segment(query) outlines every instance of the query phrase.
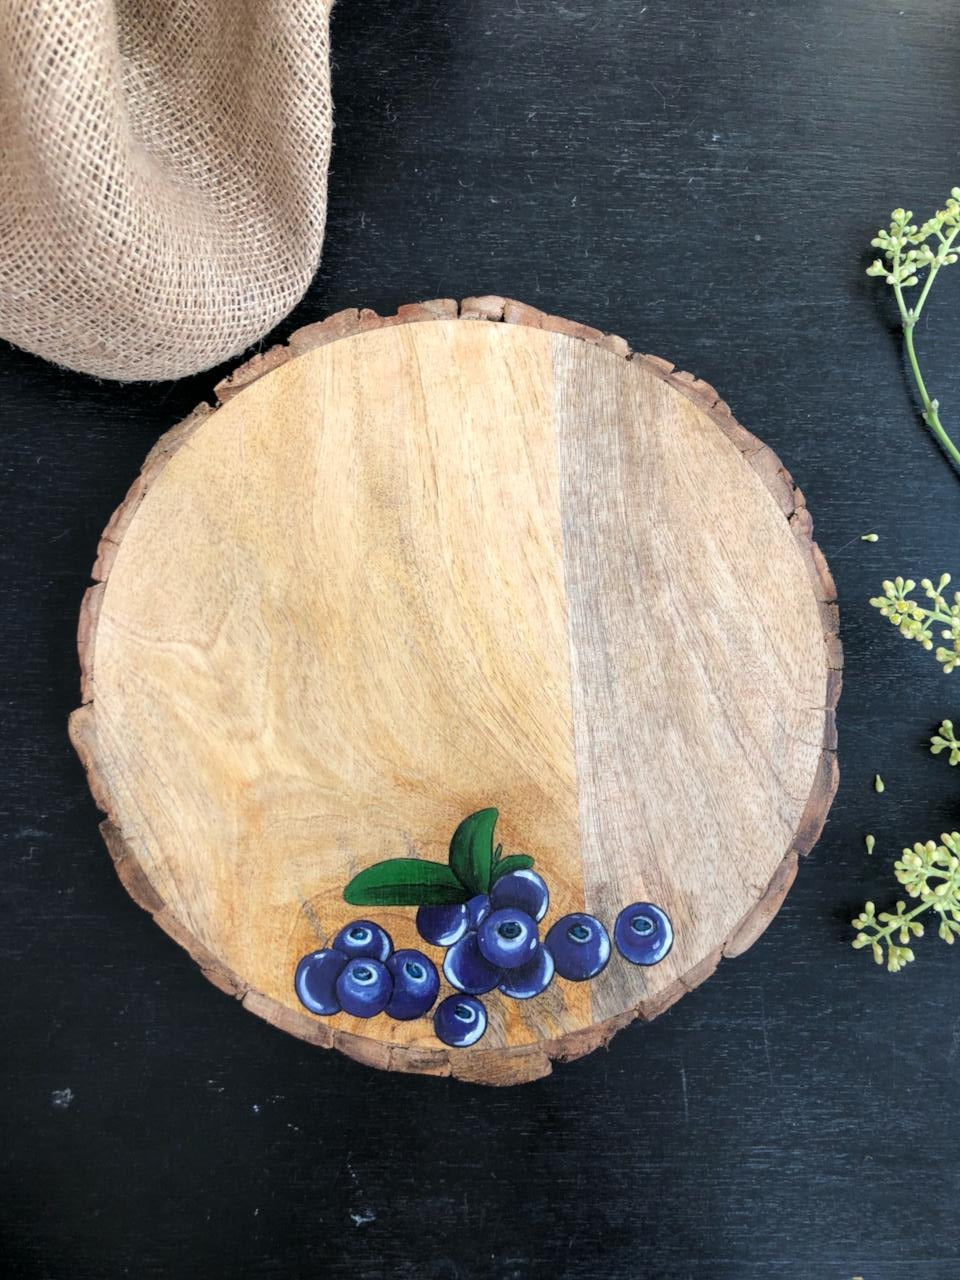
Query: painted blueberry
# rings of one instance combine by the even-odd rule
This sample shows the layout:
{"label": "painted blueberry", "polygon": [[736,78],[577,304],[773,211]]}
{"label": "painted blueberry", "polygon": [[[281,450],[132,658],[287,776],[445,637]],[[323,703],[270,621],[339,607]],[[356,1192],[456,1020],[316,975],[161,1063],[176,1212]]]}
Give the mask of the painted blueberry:
{"label": "painted blueberry", "polygon": [[468,912],[470,929],[477,930],[484,919],[489,915],[491,908],[491,899],[489,895],[481,893],[469,899],[466,905]]}
{"label": "painted blueberry", "polygon": [[552,956],[545,946],[540,946],[531,961],[519,968],[507,970],[503,973],[499,988],[500,992],[512,999],[529,999],[542,993],[552,981],[555,971],[555,964]]}
{"label": "painted blueberry", "polygon": [[511,969],[526,965],[534,956],[539,944],[536,922],[525,912],[514,908],[503,908],[492,912],[485,918],[477,933],[477,940],[481,954],[492,965],[501,969]]}
{"label": "painted blueberry", "polygon": [[452,995],[443,1000],[438,1007],[434,1016],[434,1026],[437,1037],[444,1043],[452,1047],[467,1047],[477,1042],[483,1035],[487,1026],[487,1015],[483,1004],[478,1000],[468,995]]}
{"label": "painted blueberry", "polygon": [[485,993],[493,989],[500,980],[500,970],[488,963],[480,951],[476,932],[469,932],[447,951],[443,965],[443,972],[450,984],[458,990],[476,995]]}
{"label": "painted blueberry", "polygon": [[341,1007],[336,992],[336,982],[347,961],[340,951],[325,949],[313,952],[303,957],[297,966],[294,984],[296,993],[302,1004],[312,1013],[326,1016],[338,1013]]}
{"label": "painted blueberry", "polygon": [[387,962],[387,968],[393,980],[393,992],[386,1009],[387,1015],[398,1020],[410,1020],[422,1016],[432,1008],[439,990],[439,978],[435,965],[421,952],[411,949],[396,951]]}
{"label": "painted blueberry", "polygon": [[417,910],[416,923],[419,934],[427,942],[437,946],[451,946],[463,936],[469,927],[469,913],[467,904],[459,903],[447,905],[422,906]]}
{"label": "painted blueberry", "polygon": [[605,928],[595,917],[585,913],[573,913],[559,919],[550,929],[545,940],[545,945],[553,957],[558,975],[568,980],[581,981],[593,978],[603,970],[608,962],[611,950],[609,937]]}
{"label": "painted blueberry", "polygon": [[336,983],[336,993],[343,1011],[361,1018],[370,1018],[382,1012],[390,1000],[393,988],[393,979],[384,964],[369,957],[360,957],[348,960]]}
{"label": "painted blueberry", "polygon": [[524,911],[537,922],[543,919],[547,911],[549,903],[549,894],[546,883],[537,873],[529,869],[522,869],[505,875],[495,882],[490,895],[493,908],[513,907]]}
{"label": "painted blueberry", "polygon": [[393,946],[390,936],[379,926],[367,920],[357,920],[346,925],[334,938],[332,946],[348,958],[371,958],[384,963],[392,952]]}
{"label": "painted blueberry", "polygon": [[631,963],[642,965],[653,965],[664,959],[673,945],[673,929],[669,917],[660,907],[650,903],[634,903],[624,908],[618,915],[614,930],[614,937],[619,952]]}

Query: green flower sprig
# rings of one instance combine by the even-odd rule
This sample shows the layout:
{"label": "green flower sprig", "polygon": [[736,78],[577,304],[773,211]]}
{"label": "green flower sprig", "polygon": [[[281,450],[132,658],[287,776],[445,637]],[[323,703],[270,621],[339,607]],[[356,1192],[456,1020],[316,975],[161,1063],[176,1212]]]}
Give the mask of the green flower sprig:
{"label": "green flower sprig", "polygon": [[855,949],[870,947],[876,964],[883,965],[885,947],[888,972],[896,973],[916,958],[909,942],[924,935],[924,927],[917,917],[930,910],[939,918],[938,935],[951,946],[960,932],[960,832],[942,833],[939,844],[932,840],[905,849],[894,867],[896,877],[910,898],[919,900],[917,905],[908,910],[905,900],[897,901],[895,910],[876,913],[875,903],[868,901],[863,910],[852,922],[858,932],[852,944]]}
{"label": "green flower sprig", "polygon": [[953,725],[951,720],[943,720],[937,733],[932,737],[930,749],[932,754],[937,755],[945,750],[949,749],[949,765],[954,766],[960,763],[960,741],[955,737]]}
{"label": "green flower sprig", "polygon": [[936,647],[935,656],[945,673],[951,673],[960,663],[960,592],[954,592],[952,604],[942,593],[951,580],[950,574],[943,574],[936,585],[928,578],[922,580],[920,585],[931,604],[927,608],[910,596],[917,586],[913,580],[900,577],[882,582],[884,595],[870,599],[870,603],[899,630],[903,636],[916,641],[929,651],[934,649],[935,634],[934,627],[940,626],[939,638],[950,643]]}
{"label": "green flower sprig", "polygon": [[[893,290],[900,313],[908,359],[922,404],[922,418],[956,466],[960,469],[960,452],[942,425],[939,415],[939,402],[928,394],[915,350],[914,331],[940,268],[957,263],[958,253],[954,246],[960,231],[960,187],[954,187],[944,207],[921,225],[912,223],[913,212],[899,208],[892,211],[889,231],[880,229],[870,245],[883,251],[883,256],[874,260],[866,271],[868,275],[882,278]],[[924,271],[927,275],[914,307],[908,306],[904,292],[919,285]]]}

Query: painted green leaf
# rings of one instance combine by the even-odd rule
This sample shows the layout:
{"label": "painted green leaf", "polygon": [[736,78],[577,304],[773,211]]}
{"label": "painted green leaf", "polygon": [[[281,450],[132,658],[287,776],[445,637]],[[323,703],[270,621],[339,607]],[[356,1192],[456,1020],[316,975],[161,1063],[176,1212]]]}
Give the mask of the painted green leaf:
{"label": "painted green leaf", "polygon": [[366,868],[355,876],[346,887],[343,894],[345,901],[353,905],[408,906],[453,904],[466,901],[470,894],[448,865],[409,857],[383,861]]}
{"label": "painted green leaf", "polygon": [[530,869],[534,864],[534,860],[531,856],[523,854],[514,854],[507,857],[498,862],[493,872],[493,881],[497,880],[502,876],[519,870]]}
{"label": "painted green leaf", "polygon": [[494,831],[499,814],[497,808],[487,808],[470,815],[461,822],[450,841],[449,864],[459,880],[472,894],[487,893],[492,880],[494,858]]}

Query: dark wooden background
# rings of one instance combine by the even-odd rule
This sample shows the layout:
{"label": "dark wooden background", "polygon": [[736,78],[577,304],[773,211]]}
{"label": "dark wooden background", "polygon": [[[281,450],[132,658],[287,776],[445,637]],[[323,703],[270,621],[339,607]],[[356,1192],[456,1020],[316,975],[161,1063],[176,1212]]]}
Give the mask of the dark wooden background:
{"label": "dark wooden background", "polygon": [[[211,391],[215,373],[146,389],[97,383],[5,347],[0,353],[5,781],[0,889],[0,1268],[13,1277],[330,1277],[336,1280],[581,1277],[615,1280],[954,1280],[959,1274],[956,1100],[960,1058],[960,952],[927,937],[911,970],[892,977],[849,949],[848,920],[865,897],[892,898],[891,860],[901,845],[958,825],[959,772],[926,754],[925,738],[955,706],[960,681],[896,635],[866,604],[885,575],[960,573],[960,483],[917,423],[890,311],[862,273],[869,236],[895,203],[931,211],[960,179],[960,13],[952,0],[522,0],[341,0],[334,21],[337,127],[324,264],[308,296],[278,333],[357,303],[384,310],[423,297],[498,291],[617,332],[715,383],[747,426],[776,448],[805,491],[840,589],[847,678],[840,712],[842,785],[831,819],[780,915],[760,942],[654,1024],[624,1030],[610,1047],[535,1084],[500,1093],[433,1079],[382,1075],[274,1032],[219,993],[124,894],[97,834],[98,817],[64,732],[79,696],[73,629],[99,533],[154,440]],[[960,266],[936,288],[918,339],[946,419],[960,432],[960,377],[956,365]],[[872,861],[862,850],[865,830],[879,838]]]}

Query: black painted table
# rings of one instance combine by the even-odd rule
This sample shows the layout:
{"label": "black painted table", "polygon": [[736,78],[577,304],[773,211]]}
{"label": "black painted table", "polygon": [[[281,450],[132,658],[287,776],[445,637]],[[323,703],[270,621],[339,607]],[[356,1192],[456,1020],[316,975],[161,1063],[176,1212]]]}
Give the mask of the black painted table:
{"label": "black painted table", "polygon": [[[99,384],[6,348],[0,352],[4,719],[9,760],[2,794],[0,1158],[0,1254],[11,1277],[326,1276],[353,1280],[547,1276],[683,1280],[949,1280],[960,1272],[955,1228],[959,1166],[951,1109],[960,1062],[960,956],[929,936],[908,971],[892,977],[849,949],[849,918],[867,896],[892,900],[889,863],[902,844],[957,826],[957,775],[925,751],[926,738],[955,702],[956,680],[895,634],[866,603],[886,575],[960,573],[960,485],[917,422],[891,317],[862,273],[868,239],[894,203],[931,211],[960,178],[960,14],[948,0],[804,0],[748,7],[725,0],[417,3],[340,3],[334,19],[337,126],[325,262],[308,296],[274,336],[348,305],[390,310],[412,298],[500,292],[616,332],[715,383],[743,422],[777,450],[805,492],[839,587],[847,670],[840,712],[841,790],[826,830],[775,922],[757,945],[652,1025],[629,1028],[604,1050],[535,1084],[500,1093],[447,1081],[379,1074],[274,1032],[216,991],[119,886],[96,829],[98,817],[64,730],[78,691],[73,628],[99,533],[155,438],[210,392],[217,373],[149,389]],[[947,420],[960,423],[960,377],[952,359],[960,273],[938,285],[917,338]],[[866,830],[878,836],[873,860],[862,849]]]}

